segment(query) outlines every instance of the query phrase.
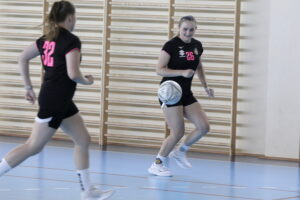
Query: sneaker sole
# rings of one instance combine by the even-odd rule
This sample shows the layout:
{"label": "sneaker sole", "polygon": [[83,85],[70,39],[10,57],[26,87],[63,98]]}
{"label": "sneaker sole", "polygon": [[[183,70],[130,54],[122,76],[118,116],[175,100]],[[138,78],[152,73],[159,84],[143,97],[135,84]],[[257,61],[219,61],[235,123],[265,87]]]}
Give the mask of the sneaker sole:
{"label": "sneaker sole", "polygon": [[105,200],[111,197],[112,196],[114,196],[112,195],[116,192],[115,191],[112,191],[104,193],[101,197],[97,198],[88,198],[83,200]]}
{"label": "sneaker sole", "polygon": [[112,195],[116,192],[113,191],[109,191],[111,192],[104,193],[106,194],[102,196],[104,197],[99,197],[101,198],[96,200],[104,200],[110,198],[112,196],[114,196]]}
{"label": "sneaker sole", "polygon": [[180,163],[182,162],[178,161],[178,160],[175,156],[171,155],[170,154],[170,159],[171,157],[174,161],[175,159],[176,164],[180,167],[184,169],[189,169],[193,167],[191,166],[186,166]]}
{"label": "sneaker sole", "polygon": [[152,175],[164,177],[172,177],[173,175],[172,174],[168,175],[164,175],[158,174],[149,169],[148,168],[148,173]]}

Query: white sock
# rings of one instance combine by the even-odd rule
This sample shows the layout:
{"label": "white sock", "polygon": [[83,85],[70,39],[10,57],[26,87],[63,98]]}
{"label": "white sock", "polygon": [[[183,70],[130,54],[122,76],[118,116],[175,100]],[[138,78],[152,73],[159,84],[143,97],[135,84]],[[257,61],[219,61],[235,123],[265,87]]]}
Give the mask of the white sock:
{"label": "white sock", "polygon": [[4,174],[11,170],[12,168],[7,162],[4,158],[0,161],[0,177]]}
{"label": "white sock", "polygon": [[[165,162],[167,158],[167,157],[162,156],[158,154],[156,158],[156,159],[155,163],[158,164],[160,164],[165,163]],[[160,163],[160,161],[161,161],[161,162]]]}
{"label": "white sock", "polygon": [[189,150],[190,146],[188,146],[184,144],[183,144],[179,146],[178,150],[185,153]]}
{"label": "white sock", "polygon": [[89,169],[85,169],[83,170],[77,170],[78,178],[79,176],[79,181],[81,188],[82,191],[85,191],[89,189],[91,184],[90,183],[90,176]]}

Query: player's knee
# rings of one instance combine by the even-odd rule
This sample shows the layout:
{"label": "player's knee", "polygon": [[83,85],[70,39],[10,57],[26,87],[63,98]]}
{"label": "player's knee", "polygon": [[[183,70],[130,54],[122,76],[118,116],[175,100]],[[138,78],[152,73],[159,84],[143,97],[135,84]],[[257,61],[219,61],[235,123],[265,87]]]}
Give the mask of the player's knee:
{"label": "player's knee", "polygon": [[171,134],[174,138],[174,139],[178,141],[184,136],[184,132],[185,132],[184,128],[173,128],[175,129],[171,129]]}
{"label": "player's knee", "polygon": [[91,142],[91,138],[89,134],[87,134],[86,137],[85,137],[83,142],[85,146],[89,146]]}
{"label": "player's knee", "polygon": [[91,139],[90,135],[88,134],[84,134],[86,135],[82,137],[77,141],[75,141],[75,143],[77,146],[84,147],[88,147],[90,145]]}
{"label": "player's knee", "polygon": [[38,145],[31,143],[25,143],[27,144],[23,144],[27,147],[24,149],[26,149],[30,157],[31,156],[35,155],[41,152],[44,146],[42,145]]}
{"label": "player's knee", "polygon": [[198,125],[197,127],[198,131],[199,129],[202,135],[206,135],[210,130],[210,126],[208,122],[205,123],[201,125]]}

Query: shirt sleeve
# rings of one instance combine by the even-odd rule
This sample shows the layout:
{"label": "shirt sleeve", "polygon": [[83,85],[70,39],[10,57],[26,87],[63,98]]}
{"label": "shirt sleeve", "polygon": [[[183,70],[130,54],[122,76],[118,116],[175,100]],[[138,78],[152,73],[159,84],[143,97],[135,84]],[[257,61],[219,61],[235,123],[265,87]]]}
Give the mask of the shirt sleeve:
{"label": "shirt sleeve", "polygon": [[162,48],[162,50],[166,51],[169,55],[171,55],[172,49],[172,45],[169,41],[167,42],[166,42]]}
{"label": "shirt sleeve", "polygon": [[198,47],[199,55],[201,56],[202,55],[204,50],[201,42],[199,42]]}
{"label": "shirt sleeve", "polygon": [[69,43],[65,51],[66,53],[67,54],[75,50],[76,50],[80,51],[81,49],[81,42],[79,38],[78,37],[74,37]]}
{"label": "shirt sleeve", "polygon": [[35,43],[37,48],[39,51],[40,52],[41,52],[40,48],[41,44],[40,46],[41,38],[38,38]]}

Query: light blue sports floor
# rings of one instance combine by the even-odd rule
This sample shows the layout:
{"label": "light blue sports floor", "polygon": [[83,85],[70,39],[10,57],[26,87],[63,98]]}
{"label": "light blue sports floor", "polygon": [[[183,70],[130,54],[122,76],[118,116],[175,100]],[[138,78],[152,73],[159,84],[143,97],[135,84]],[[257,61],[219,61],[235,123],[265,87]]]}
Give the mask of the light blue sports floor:
{"label": "light blue sports floor", "polygon": [[[153,150],[148,150],[152,153],[145,153],[145,149],[140,154],[138,149],[134,151],[125,151],[121,148],[114,150],[101,151],[94,148],[91,151],[91,163],[92,181],[104,189],[113,188],[117,191],[111,200],[221,200],[230,199],[253,200],[263,199],[270,200],[300,199],[300,171],[297,163],[280,162],[278,163],[260,161],[254,163],[255,159],[248,159],[248,161],[239,161],[233,162],[225,159],[201,158],[201,156],[193,156],[190,160],[194,167],[188,170],[180,169],[174,162],[170,161],[169,165],[174,175],[170,178],[157,177],[148,175],[147,170],[154,158]],[[0,200],[79,200],[80,189],[74,169],[72,157],[72,149],[70,145],[49,145],[38,155],[30,158],[1,178],[0,179]],[[10,150],[19,144],[1,140],[0,137],[0,156],[1,158]]]}

